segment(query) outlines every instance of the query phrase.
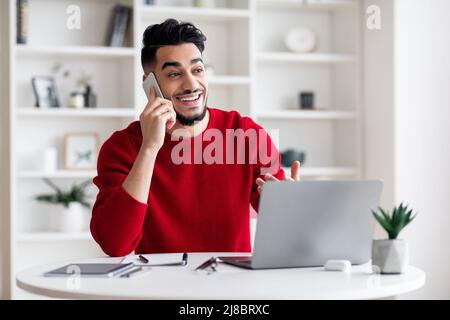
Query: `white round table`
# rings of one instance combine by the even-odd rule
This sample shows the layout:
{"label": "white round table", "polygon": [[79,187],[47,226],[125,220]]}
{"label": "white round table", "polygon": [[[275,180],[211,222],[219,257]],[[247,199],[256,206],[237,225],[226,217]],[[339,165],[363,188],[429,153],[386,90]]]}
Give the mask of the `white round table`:
{"label": "white round table", "polygon": [[237,299],[339,299],[374,299],[392,297],[418,289],[425,284],[425,272],[412,266],[407,269],[406,273],[399,275],[381,275],[372,273],[370,265],[353,266],[350,273],[326,271],[322,268],[300,268],[257,270],[247,270],[220,263],[216,272],[208,275],[205,271],[201,272],[193,270],[199,265],[212,256],[239,255],[235,253],[191,253],[189,257],[187,266],[163,267],[151,267],[128,278],[79,278],[75,280],[71,276],[62,278],[51,278],[41,276],[45,272],[72,263],[115,263],[120,262],[122,258],[101,258],[50,264],[27,269],[17,274],[16,280],[19,287],[32,293],[57,298],[82,299]]}

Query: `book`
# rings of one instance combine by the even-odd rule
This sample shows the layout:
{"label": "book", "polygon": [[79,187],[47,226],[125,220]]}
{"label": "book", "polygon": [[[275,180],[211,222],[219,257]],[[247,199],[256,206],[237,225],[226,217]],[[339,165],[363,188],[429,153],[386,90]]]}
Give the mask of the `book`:
{"label": "book", "polygon": [[127,6],[117,5],[113,8],[109,24],[106,43],[107,46],[120,47],[124,46],[126,37],[130,23],[132,12],[132,8]]}
{"label": "book", "polygon": [[16,11],[17,15],[16,20],[16,40],[17,44],[26,44],[27,42],[28,26],[28,13],[29,5],[28,0],[17,0],[16,3]]}

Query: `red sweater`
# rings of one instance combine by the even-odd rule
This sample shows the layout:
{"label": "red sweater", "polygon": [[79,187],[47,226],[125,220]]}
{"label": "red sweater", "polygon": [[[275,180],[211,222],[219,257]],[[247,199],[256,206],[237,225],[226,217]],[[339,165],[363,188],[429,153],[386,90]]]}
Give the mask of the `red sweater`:
{"label": "red sweater", "polygon": [[[194,164],[194,153],[190,163],[175,164],[171,157],[172,150],[181,141],[171,141],[171,136],[167,133],[164,143],[157,156],[147,203],[143,203],[134,198],[123,189],[122,184],[131,169],[139,151],[142,141],[142,135],[139,121],[135,121],[123,130],[114,132],[101,148],[98,159],[98,174],[93,181],[99,190],[93,209],[90,227],[92,235],[105,253],[111,256],[124,256],[134,251],[139,253],[200,252],[250,252],[250,203],[256,211],[260,200],[255,179],[260,176],[261,168],[271,166],[265,161],[250,161],[247,155],[245,164],[238,164],[236,153],[234,164],[226,164],[226,138],[223,142],[223,165],[218,161],[212,164],[206,164],[202,158],[200,164]],[[226,129],[254,129],[260,136],[261,127],[248,117],[243,117],[237,112],[209,108],[210,117],[207,129],[200,135],[184,140],[192,145],[202,146],[191,153],[204,152],[206,147],[216,139],[204,138],[207,130],[214,128],[219,130],[226,137]],[[268,146],[267,155],[274,157],[279,161],[269,171],[280,179],[284,179],[284,173],[280,166],[280,156],[277,150],[272,155]],[[251,144],[247,138],[245,145],[238,143],[235,138],[234,151],[241,145],[248,155],[258,151],[259,144]],[[267,134],[267,143],[273,146],[270,138]]]}

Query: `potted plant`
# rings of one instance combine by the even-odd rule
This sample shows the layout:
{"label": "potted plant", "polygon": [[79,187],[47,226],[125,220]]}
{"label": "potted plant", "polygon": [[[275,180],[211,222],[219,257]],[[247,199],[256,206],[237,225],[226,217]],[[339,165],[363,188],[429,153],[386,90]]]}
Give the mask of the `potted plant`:
{"label": "potted plant", "polygon": [[61,189],[48,179],[43,180],[56,192],[52,194],[45,194],[36,196],[35,200],[55,205],[62,207],[53,216],[52,226],[54,231],[69,232],[77,232],[82,231],[85,227],[85,221],[83,213],[84,213],[83,207],[90,209],[90,205],[87,201],[88,197],[85,191],[86,187],[90,184],[91,181],[86,181],[78,185],[73,184],[69,191],[63,191]]}
{"label": "potted plant", "polygon": [[398,207],[394,207],[392,214],[379,207],[378,213],[372,210],[373,215],[377,221],[388,234],[389,239],[381,240],[374,240],[372,248],[372,264],[378,267],[381,273],[388,274],[399,274],[404,272],[408,264],[409,256],[408,247],[405,240],[397,238],[399,234],[416,216],[411,209],[401,203]]}

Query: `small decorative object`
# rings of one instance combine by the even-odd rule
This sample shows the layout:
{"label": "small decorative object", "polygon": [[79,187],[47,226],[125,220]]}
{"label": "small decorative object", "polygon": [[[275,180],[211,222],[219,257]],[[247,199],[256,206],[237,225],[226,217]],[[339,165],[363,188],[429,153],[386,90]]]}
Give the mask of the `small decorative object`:
{"label": "small decorative object", "polygon": [[29,4],[28,0],[17,0],[16,3],[16,10],[17,14],[16,23],[16,31],[17,33],[16,38],[16,42],[19,44],[25,44],[27,43],[28,31],[28,14]]}
{"label": "small decorative object", "polygon": [[58,164],[58,150],[54,147],[47,147],[42,151],[42,155],[41,166],[43,171],[46,172],[53,172],[57,170]]}
{"label": "small decorative object", "polygon": [[155,4],[155,0],[144,0],[144,4],[147,5],[154,5]]}
{"label": "small decorative object", "polygon": [[79,108],[84,108],[85,104],[85,94],[81,92],[72,92],[70,96],[69,103],[69,107],[74,108],[81,109]]}
{"label": "small decorative object", "polygon": [[305,158],[305,152],[301,151],[297,151],[292,149],[289,149],[284,152],[281,153],[282,161],[282,166],[285,167],[291,167],[292,163],[293,162],[297,160],[298,162],[299,160],[301,164],[304,164]]}
{"label": "small decorative object", "polygon": [[89,108],[93,108],[97,107],[97,96],[93,91],[91,82],[93,77],[87,74],[83,71],[79,77],[76,83],[77,87],[84,88],[83,97],[83,107]]}
{"label": "small decorative object", "polygon": [[59,107],[59,103],[57,98],[55,82],[53,77],[45,76],[36,76],[32,78],[32,83],[33,89],[36,99],[36,107],[41,107],[45,108],[50,107]]}
{"label": "small decorative object", "polygon": [[315,51],[317,43],[316,36],[314,32],[304,27],[298,27],[291,30],[286,34],[285,39],[285,44],[287,48],[293,52],[302,53],[309,53]]}
{"label": "small decorative object", "polygon": [[53,214],[52,228],[54,231],[67,232],[79,232],[86,228],[87,224],[84,215],[85,211],[82,207],[89,209],[91,207],[88,201],[88,197],[85,191],[86,187],[92,182],[89,180],[77,185],[73,184],[71,189],[68,191],[62,191],[61,189],[48,179],[43,180],[56,192],[53,194],[45,194],[36,196],[35,200],[59,206],[62,208]]}
{"label": "small decorative object", "polygon": [[87,108],[93,108],[97,107],[97,96],[92,90],[92,88],[90,84],[86,85],[86,89],[84,95],[84,106]]}
{"label": "small decorative object", "polygon": [[401,203],[399,206],[394,208],[392,214],[383,210],[382,208],[379,208],[379,212],[372,211],[373,215],[378,222],[388,234],[390,240],[374,240],[372,250],[372,264],[378,267],[380,272],[386,274],[399,274],[404,272],[408,264],[409,256],[407,243],[401,239],[397,239],[399,234],[417,215],[412,216],[413,212],[414,211]]}
{"label": "small decorative object", "polygon": [[211,8],[215,7],[215,0],[194,0],[193,2],[193,6],[196,7],[202,7]]}
{"label": "small decorative object", "polygon": [[302,109],[314,109],[314,100],[315,96],[314,92],[301,92],[299,97],[300,107]]}
{"label": "small decorative object", "polygon": [[96,169],[97,156],[99,148],[99,137],[97,133],[70,133],[65,135],[64,139],[65,157],[65,169]]}

